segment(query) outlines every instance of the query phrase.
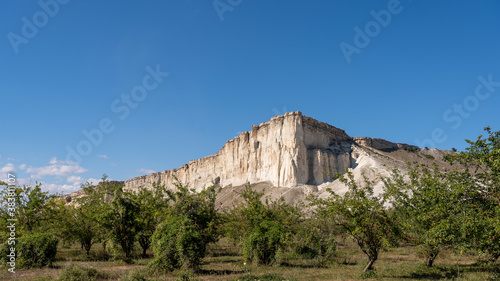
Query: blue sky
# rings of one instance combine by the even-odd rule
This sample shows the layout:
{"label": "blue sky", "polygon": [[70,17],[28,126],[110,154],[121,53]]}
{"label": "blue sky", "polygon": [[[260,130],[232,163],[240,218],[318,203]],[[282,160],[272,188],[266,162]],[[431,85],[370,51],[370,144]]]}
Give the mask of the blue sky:
{"label": "blue sky", "polygon": [[464,139],[477,137],[487,125],[499,131],[500,79],[500,1],[482,1],[398,1],[251,1],[247,0],[97,1],[42,0],[38,1],[2,1],[0,12],[2,20],[0,27],[1,94],[0,177],[5,178],[8,172],[15,172],[20,184],[42,182],[45,191],[67,193],[74,191],[86,180],[95,181],[105,172],[111,179],[124,180],[151,172],[177,168],[190,160],[216,153],[228,140],[258,124],[287,111],[297,111],[345,130],[349,135],[377,137],[392,141],[446,149],[467,147]]}

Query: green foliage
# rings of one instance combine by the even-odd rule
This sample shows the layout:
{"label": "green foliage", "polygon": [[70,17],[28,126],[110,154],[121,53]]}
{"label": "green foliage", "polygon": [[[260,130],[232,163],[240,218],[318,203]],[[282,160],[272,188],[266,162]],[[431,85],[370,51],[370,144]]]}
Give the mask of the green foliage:
{"label": "green foliage", "polygon": [[388,196],[391,196],[393,206],[405,230],[406,240],[414,244],[419,246],[428,258],[427,263],[429,267],[433,265],[434,260],[441,250],[442,245],[452,245],[458,242],[460,235],[459,222],[463,216],[465,210],[461,200],[463,193],[460,187],[449,182],[445,174],[442,173],[436,165],[432,170],[424,166],[409,167],[408,168],[409,172],[405,175],[401,175],[397,170],[394,170],[391,178],[384,179]]}
{"label": "green foliage", "polygon": [[70,265],[63,268],[57,278],[57,280],[62,281],[91,281],[109,279],[109,275],[95,268],[91,267],[87,267],[76,265]]}
{"label": "green foliage", "polygon": [[3,264],[10,262],[10,258],[6,256],[9,255],[11,251],[11,247],[15,248],[16,258],[16,267],[23,268],[36,268],[40,267],[51,266],[56,257],[58,240],[54,235],[46,233],[35,233],[31,234],[26,234],[17,240],[17,244],[13,245],[2,244],[0,248],[1,258]]}
{"label": "green foliage", "polygon": [[143,251],[141,256],[146,257],[146,251],[150,248],[152,236],[156,228],[165,218],[169,211],[169,201],[166,197],[167,193],[165,186],[153,184],[152,189],[145,188],[141,188],[135,193],[133,195],[134,200],[138,203],[139,209],[138,213],[136,214],[137,228],[137,240]]}
{"label": "green foliage", "polygon": [[252,260],[258,264],[270,264],[276,261],[277,252],[292,244],[293,240],[293,235],[298,232],[298,227],[303,218],[299,207],[286,204],[283,198],[272,202],[266,201],[262,202],[263,193],[253,191],[248,184],[246,188],[241,194],[243,201],[228,212],[225,213],[225,222],[223,228],[225,235],[242,246],[244,255],[247,260]]}
{"label": "green foliage", "polygon": [[375,269],[371,270],[365,271],[361,274],[360,278],[363,279],[374,279],[378,278],[378,276]]}
{"label": "green foliage", "polygon": [[378,255],[381,250],[386,249],[391,245],[395,245],[401,234],[399,227],[391,216],[389,211],[384,207],[387,199],[383,196],[375,196],[373,192],[373,184],[366,177],[364,186],[355,182],[353,174],[348,171],[347,176],[342,176],[340,179],[348,188],[347,192],[342,196],[330,191],[331,195],[328,199],[318,199],[314,201],[314,205],[321,211],[329,214],[333,223],[339,227],[344,232],[350,235],[368,258],[368,263],[364,271],[372,270],[373,263],[378,259]]}
{"label": "green foliage", "polygon": [[417,152],[417,148],[410,146],[408,146],[404,148],[406,151],[410,152],[415,153]]}
{"label": "green foliage", "polygon": [[69,204],[60,207],[59,211],[60,213],[60,219],[57,224],[58,226],[60,237],[64,239],[68,242],[78,242],[86,252],[86,255],[89,255],[92,245],[98,242],[102,237],[102,230],[96,218],[97,213],[92,210],[94,207],[86,204],[78,206],[70,205]]}
{"label": "green foliage", "polygon": [[268,221],[267,220],[261,222],[254,228],[252,233],[246,238],[243,245],[244,255],[247,260],[252,260],[257,264],[271,264],[275,259],[277,253],[283,246],[287,240],[287,235],[285,227],[280,222]]}
{"label": "green foliage", "polygon": [[431,160],[435,160],[435,157],[429,154],[423,154],[426,158]]}
{"label": "green foliage", "polygon": [[216,187],[212,186],[199,193],[189,190],[177,182],[177,192],[168,192],[169,198],[175,203],[170,207],[170,212],[165,222],[158,226],[152,237],[152,246],[154,254],[154,258],[150,265],[153,270],[162,271],[171,271],[178,268],[198,270],[200,264],[206,253],[206,247],[208,243],[217,241],[218,237],[218,224],[219,217],[215,210],[215,205]]}
{"label": "green foliage", "polygon": [[111,238],[115,243],[120,245],[124,254],[125,261],[130,261],[131,254],[139,227],[136,218],[140,210],[138,203],[132,198],[132,194],[126,191],[123,191],[123,186],[118,186],[115,191],[113,198],[106,208],[104,208],[101,220],[103,226],[108,232]]}
{"label": "green foliage", "polygon": [[201,234],[196,228],[194,224],[186,217],[179,216],[177,217],[172,217],[163,224],[158,227],[152,238],[153,242],[153,250],[155,254],[154,259],[150,265],[153,269],[162,269],[166,271],[171,271],[178,268],[196,268],[200,263],[205,254],[206,243]]}
{"label": "green foliage", "polygon": [[93,185],[87,182],[82,187],[84,194],[69,204],[64,204],[58,208],[58,216],[57,225],[58,233],[62,239],[68,242],[78,242],[85,251],[86,255],[89,255],[92,246],[96,243],[105,241],[109,238],[109,234],[104,225],[105,223],[103,215],[108,208],[116,186],[107,181],[107,176],[103,175],[101,182],[97,185]]}
{"label": "green foliage", "polygon": [[332,260],[336,254],[336,243],[335,238],[339,231],[330,218],[329,214],[318,209],[315,209],[313,213],[312,217],[304,221],[300,226],[298,233],[296,234],[293,249],[295,254],[302,258],[310,259],[317,258],[320,266],[325,266],[327,262]]}
{"label": "green foliage", "polygon": [[467,216],[462,216],[462,220],[460,223],[462,231],[463,245],[490,254],[493,261],[500,257],[500,131],[493,132],[490,127],[484,128],[488,135],[485,139],[481,134],[476,141],[465,140],[470,145],[465,151],[445,156],[446,160],[452,163],[459,163],[465,170],[459,170],[449,173],[448,178],[454,185],[459,186],[463,189],[462,206],[466,207]]}
{"label": "green foliage", "polygon": [[[52,222],[58,217],[54,211],[54,201],[55,195],[49,195],[41,190],[41,184],[37,183],[35,187],[29,186],[18,187],[14,189],[14,196],[8,196],[9,189],[3,187],[0,191],[0,237],[4,242],[10,232],[6,226],[10,224],[7,220],[12,218],[16,218],[16,233],[19,237],[24,233],[36,231],[43,232],[48,232],[53,229]],[[15,213],[9,211],[9,206],[14,207]]]}

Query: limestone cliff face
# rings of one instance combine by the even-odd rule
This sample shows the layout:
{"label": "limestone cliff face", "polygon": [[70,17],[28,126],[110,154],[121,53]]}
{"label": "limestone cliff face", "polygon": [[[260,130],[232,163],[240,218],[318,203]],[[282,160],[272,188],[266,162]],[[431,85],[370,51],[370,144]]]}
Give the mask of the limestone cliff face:
{"label": "limestone cliff face", "polygon": [[150,187],[153,183],[165,185],[170,188],[176,177],[183,183],[188,183],[190,187],[199,190],[215,181],[219,182],[222,187],[230,185],[242,185],[246,183],[268,182],[277,187],[292,187],[304,184],[310,184],[317,185],[332,180],[332,175],[339,171],[352,167],[354,162],[351,155],[353,140],[342,130],[303,115],[299,112],[294,112],[274,117],[269,121],[258,125],[252,126],[252,130],[245,132],[226,143],[221,150],[215,154],[199,159],[191,161],[177,169],[160,172],[127,180],[124,188],[133,189],[140,187]]}

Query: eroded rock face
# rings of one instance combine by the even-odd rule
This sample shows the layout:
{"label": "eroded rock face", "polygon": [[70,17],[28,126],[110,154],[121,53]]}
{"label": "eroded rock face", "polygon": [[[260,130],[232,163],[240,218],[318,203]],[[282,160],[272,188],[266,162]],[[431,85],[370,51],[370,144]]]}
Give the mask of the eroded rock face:
{"label": "eroded rock face", "polygon": [[374,148],[382,151],[389,152],[401,149],[411,148],[416,150],[420,149],[416,146],[400,143],[394,143],[383,139],[366,137],[355,137],[354,140],[357,144]]}
{"label": "eroded rock face", "polygon": [[244,132],[239,136],[227,142],[221,150],[215,154],[199,159],[191,161],[177,169],[160,172],[127,180],[124,187],[131,190],[140,187],[150,187],[154,183],[171,187],[176,177],[183,183],[188,183],[190,187],[199,191],[205,186],[211,185],[213,181],[219,181],[222,187],[230,185],[237,186],[247,183],[268,182],[277,187],[292,187],[305,184],[318,185],[332,180],[332,176],[338,171],[342,171],[353,166],[354,162],[351,153],[354,140],[342,130],[309,117],[304,116],[299,112],[291,112],[281,116],[274,117],[269,121],[252,127],[251,131]]}

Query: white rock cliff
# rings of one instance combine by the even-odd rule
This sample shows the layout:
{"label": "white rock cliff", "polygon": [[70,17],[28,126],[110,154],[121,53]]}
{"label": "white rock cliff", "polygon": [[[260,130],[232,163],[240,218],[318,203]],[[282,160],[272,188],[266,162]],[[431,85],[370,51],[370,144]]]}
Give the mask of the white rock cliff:
{"label": "white rock cliff", "polygon": [[199,191],[205,186],[218,182],[223,187],[231,185],[236,186],[247,183],[268,182],[277,187],[293,187],[306,184],[311,185],[319,185],[326,182],[332,181],[332,176],[338,171],[342,171],[355,165],[355,160],[352,155],[352,146],[355,141],[342,130],[304,115],[299,112],[291,112],[284,115],[274,117],[269,121],[252,127],[251,131],[244,132],[240,135],[229,141],[215,154],[199,159],[191,161],[177,169],[154,173],[146,176],[136,177],[125,182],[125,189],[135,189],[139,187],[150,187],[154,183],[171,187],[176,177],[182,182]]}

